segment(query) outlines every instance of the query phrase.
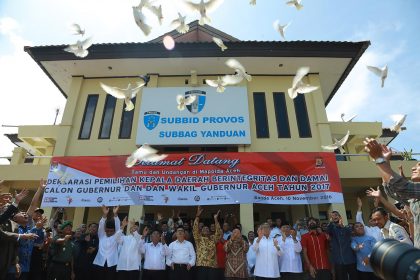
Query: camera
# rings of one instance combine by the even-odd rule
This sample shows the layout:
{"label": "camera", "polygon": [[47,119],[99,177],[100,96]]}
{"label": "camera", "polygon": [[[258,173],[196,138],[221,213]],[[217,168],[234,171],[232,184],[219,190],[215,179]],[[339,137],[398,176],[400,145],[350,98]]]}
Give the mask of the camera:
{"label": "camera", "polygon": [[398,240],[392,239],[385,239],[376,243],[372,251],[370,258],[370,264],[375,274],[385,280],[417,280],[420,275],[420,250],[408,244],[399,242]]}

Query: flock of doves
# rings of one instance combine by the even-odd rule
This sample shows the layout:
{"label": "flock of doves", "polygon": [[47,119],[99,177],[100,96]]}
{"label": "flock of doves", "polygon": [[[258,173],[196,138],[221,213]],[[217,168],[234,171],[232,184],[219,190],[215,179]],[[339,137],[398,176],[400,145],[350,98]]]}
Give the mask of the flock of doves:
{"label": "flock of doves", "polygon": [[[252,77],[246,71],[245,67],[236,59],[230,58],[225,62],[226,66],[234,70],[236,74],[229,74],[217,77],[217,80],[205,80],[207,85],[216,88],[216,91],[220,93],[224,92],[227,86],[240,84],[244,79],[251,83]],[[147,23],[147,18],[144,12],[146,10],[150,11],[157,19],[161,26],[163,20],[162,5],[154,5],[153,0],[141,0],[140,5],[132,7],[134,20],[137,25],[146,37],[149,35],[153,27]],[[133,86],[130,82],[126,88],[120,88],[100,83],[101,88],[107,93],[118,99],[124,99],[126,112],[135,109],[132,100],[142,87],[146,86],[150,78],[148,75],[142,75],[138,77],[142,80]],[[200,0],[199,4],[187,0],[181,0],[185,7],[194,12],[200,13],[199,25],[209,24],[211,20],[208,14],[215,10],[224,0]],[[313,92],[317,90],[319,86],[313,86],[304,82],[304,78],[310,71],[309,67],[305,66],[298,69],[293,79],[292,85],[288,90],[288,94],[291,99],[295,98],[300,94],[305,94]],[[158,154],[157,150],[146,144],[144,144],[127,158],[126,163],[126,167],[133,167],[138,161],[155,162],[163,159],[168,155]],[[63,50],[73,53],[76,57],[85,58],[89,53],[88,48],[93,44],[92,37],[88,37],[87,39],[79,40],[74,44],[70,45]],[[183,34],[189,31],[189,27],[186,21],[186,17],[178,12],[178,18],[171,22],[171,27],[175,28],[179,33]],[[176,96],[177,108],[181,111],[196,101],[196,96],[192,95],[185,97],[181,95]],[[333,145],[321,146],[326,150],[338,150],[345,152],[343,148],[349,138],[350,132],[349,130],[346,135],[340,140],[334,139]],[[383,87],[388,74],[388,66],[381,67],[367,66],[368,69],[381,78],[381,87]],[[392,115],[395,123],[391,130],[398,132],[404,129],[403,124],[407,115]],[[274,29],[285,39],[285,32],[291,22],[284,25],[280,24],[278,19],[273,24]],[[81,28],[79,24],[71,24],[72,35],[76,35],[85,36],[85,30]],[[298,11],[303,9],[302,0],[291,0],[286,2],[287,5],[293,7]],[[222,51],[229,49],[220,38],[212,37],[214,43],[218,45]],[[355,115],[345,121],[343,113],[341,116],[343,122],[350,122],[357,116]],[[60,177],[66,177],[65,174],[57,169],[55,172]],[[250,0],[249,5],[256,5],[256,0]]]}

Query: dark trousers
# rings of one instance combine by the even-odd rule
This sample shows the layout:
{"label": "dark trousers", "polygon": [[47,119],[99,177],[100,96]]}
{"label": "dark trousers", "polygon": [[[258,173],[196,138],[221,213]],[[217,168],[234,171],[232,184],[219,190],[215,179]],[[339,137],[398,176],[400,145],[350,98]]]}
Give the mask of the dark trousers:
{"label": "dark trousers", "polygon": [[222,268],[216,268],[215,271],[215,276],[217,280],[225,280],[224,271],[226,269]]}
{"label": "dark trousers", "polygon": [[358,279],[361,280],[378,280],[381,278],[379,278],[372,272],[367,272],[357,271],[358,275]]}
{"label": "dark trousers", "polygon": [[71,280],[71,264],[70,262],[64,263],[55,262],[51,262],[50,267],[49,265],[48,275],[47,279],[52,280]]}
{"label": "dark trousers", "polygon": [[216,269],[211,267],[197,266],[196,268],[195,275],[195,279],[200,280],[216,280]]}
{"label": "dark trousers", "polygon": [[122,270],[117,272],[117,279],[120,280],[138,280],[139,278],[139,270],[123,271]]}
{"label": "dark trousers", "polygon": [[96,265],[95,266],[96,273],[95,278],[95,279],[108,280],[115,280],[117,277],[116,269],[116,265],[114,266],[109,267],[108,268],[107,263],[105,263],[104,267]]}
{"label": "dark trousers", "polygon": [[45,275],[43,257],[43,250],[38,247],[34,246],[31,257],[29,277],[30,280],[43,280],[45,279]]}
{"label": "dark trousers", "polygon": [[356,264],[350,264],[346,265],[335,265],[335,272],[336,280],[357,280],[358,278],[356,267]]}
{"label": "dark trousers", "polygon": [[308,272],[309,278],[309,279],[322,280],[330,280],[332,279],[332,275],[330,270],[326,269],[322,269],[320,270],[316,270],[316,277],[314,278],[311,277],[309,273]]}
{"label": "dark trousers", "polygon": [[28,280],[29,278],[28,279],[29,273],[27,272],[22,272],[19,278],[16,278],[16,274],[14,273],[9,273],[7,274],[7,278],[5,279],[10,280]]}
{"label": "dark trousers", "polygon": [[181,264],[174,264],[174,269],[170,271],[169,278],[169,280],[191,280],[192,278],[192,273],[191,271],[187,269],[187,265]]}
{"label": "dark trousers", "polygon": [[150,270],[144,269],[143,271],[143,275],[142,280],[162,280],[167,279],[167,272],[164,270]]}
{"label": "dark trousers", "polygon": [[303,277],[303,273],[299,273],[285,272],[281,272],[281,279],[284,280],[301,280]]}

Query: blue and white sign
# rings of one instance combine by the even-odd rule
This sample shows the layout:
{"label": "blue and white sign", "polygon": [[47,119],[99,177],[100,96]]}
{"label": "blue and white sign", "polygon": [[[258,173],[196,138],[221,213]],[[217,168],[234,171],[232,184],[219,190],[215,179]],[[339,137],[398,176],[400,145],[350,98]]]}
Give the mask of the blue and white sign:
{"label": "blue and white sign", "polygon": [[[179,87],[169,87],[165,88],[144,88],[142,94],[136,142],[139,146],[145,143],[152,145],[190,145],[213,144],[251,144],[249,120],[249,114],[247,90],[245,87],[228,87],[224,93],[217,93],[215,88],[209,87],[183,88]],[[194,102],[188,103],[183,110],[179,110],[177,98],[180,94],[187,102],[191,96],[195,96]]]}

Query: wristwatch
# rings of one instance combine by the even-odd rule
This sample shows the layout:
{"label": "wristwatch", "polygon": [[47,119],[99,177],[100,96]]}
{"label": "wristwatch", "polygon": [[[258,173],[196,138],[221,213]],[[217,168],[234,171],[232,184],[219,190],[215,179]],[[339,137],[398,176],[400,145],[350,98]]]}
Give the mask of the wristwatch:
{"label": "wristwatch", "polygon": [[379,157],[375,159],[375,163],[378,164],[382,164],[386,162],[386,161],[383,157]]}

